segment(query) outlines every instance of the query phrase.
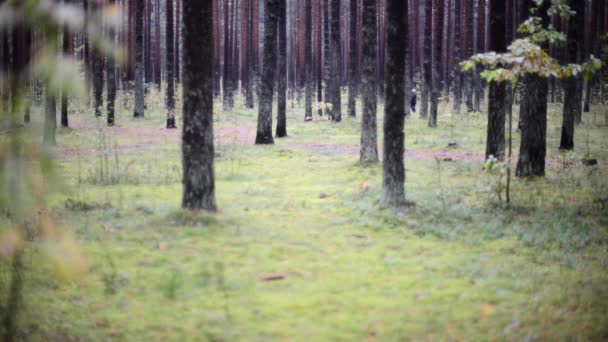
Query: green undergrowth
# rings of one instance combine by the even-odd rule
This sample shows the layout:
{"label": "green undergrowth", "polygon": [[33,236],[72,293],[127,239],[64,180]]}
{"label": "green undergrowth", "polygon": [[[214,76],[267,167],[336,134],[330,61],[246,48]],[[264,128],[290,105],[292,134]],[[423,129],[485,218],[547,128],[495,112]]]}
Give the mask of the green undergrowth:
{"label": "green undergrowth", "polygon": [[[340,125],[321,120],[304,124],[302,107],[288,111],[288,137],[271,146],[255,146],[226,139],[216,141],[216,185],[218,214],[196,213],[181,210],[181,152],[177,141],[168,139],[155,146],[109,151],[105,161],[97,151],[79,158],[67,157],[58,161],[58,172],[66,183],[62,191],[51,198],[53,216],[77,241],[88,269],[83,276],[60,276],[35,243],[27,253],[26,310],[19,319],[24,340],[66,339],[135,341],[164,340],[243,341],[294,340],[604,340],[608,338],[608,214],[599,199],[608,196],[605,163],[595,168],[549,166],[546,179],[513,180],[512,205],[507,208],[487,187],[493,178],[482,170],[482,161],[455,158],[440,163],[431,156],[406,160],[406,194],[415,205],[394,209],[379,206],[382,166],[359,167],[357,150],[342,150],[338,146],[358,146],[360,120],[344,117]],[[455,137],[458,155],[483,153],[484,115],[462,117],[452,137],[447,126],[432,130],[420,118],[407,119],[406,145],[409,150],[440,151]],[[216,128],[254,125],[257,111],[238,108],[234,112],[217,115]],[[601,161],[606,161],[605,127],[590,128],[591,149]],[[160,113],[146,121],[131,120],[125,110],[119,125],[135,129],[140,125],[153,129],[163,127]],[[58,154],[66,146],[87,146],[82,133],[60,134]],[[556,148],[557,106],[549,122],[549,157],[559,156]],[[583,129],[577,130],[577,154],[584,149]],[[119,136],[117,145],[136,142],[138,136]],[[73,121],[89,125],[95,120],[81,113]],[[329,145],[324,150],[310,145]]]}

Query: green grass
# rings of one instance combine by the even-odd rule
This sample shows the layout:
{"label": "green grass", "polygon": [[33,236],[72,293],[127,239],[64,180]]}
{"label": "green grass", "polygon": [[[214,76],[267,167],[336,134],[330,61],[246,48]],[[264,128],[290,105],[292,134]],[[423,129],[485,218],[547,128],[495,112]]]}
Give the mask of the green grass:
{"label": "green grass", "polygon": [[[406,160],[406,194],[416,207],[393,209],[379,207],[382,169],[380,165],[363,168],[358,163],[359,119],[344,118],[339,125],[320,120],[304,124],[302,108],[288,109],[288,138],[275,141],[275,146],[252,146],[254,135],[244,137],[248,144],[238,143],[239,132],[229,127],[255,125],[256,111],[237,108],[238,114],[217,114],[216,130],[226,133],[216,137],[216,172],[218,214],[191,213],[178,209],[181,197],[179,132],[166,139],[163,135],[163,110],[153,105],[146,120],[131,120],[127,109],[120,110],[117,123],[124,128],[158,130],[158,145],[114,151],[113,145],[133,145],[155,138],[116,134],[72,131],[58,135],[58,154],[65,148],[96,148],[102,136],[110,145],[105,162],[97,153],[57,160],[57,171],[66,186],[50,200],[57,224],[76,240],[86,264],[86,274],[77,277],[58,274],[58,267],[47,260],[43,245],[33,244],[29,250],[25,309],[20,320],[24,340],[75,338],[85,340],[227,340],[265,341],[270,340],[604,340],[608,338],[608,214],[592,201],[605,196],[608,185],[605,163],[593,171],[580,167],[564,169],[558,162],[549,165],[546,179],[513,181],[513,206],[506,208],[484,189],[492,178],[482,170],[482,161],[455,158],[438,166],[432,155]],[[483,154],[485,139],[484,114],[477,117],[463,115],[455,120],[456,149],[445,149],[451,132],[443,121],[437,129],[427,128],[426,122],[413,117],[406,122],[406,148],[410,151]],[[590,151],[603,162],[608,156],[607,127],[590,127]],[[549,159],[559,159],[559,108],[551,105],[548,135]],[[586,130],[577,128],[575,154],[585,154]],[[73,123],[97,125],[90,110],[73,116]],[[89,204],[90,210],[64,205],[67,199]],[[109,181],[99,180],[103,164]],[[382,106],[378,108],[380,133],[382,125]]]}

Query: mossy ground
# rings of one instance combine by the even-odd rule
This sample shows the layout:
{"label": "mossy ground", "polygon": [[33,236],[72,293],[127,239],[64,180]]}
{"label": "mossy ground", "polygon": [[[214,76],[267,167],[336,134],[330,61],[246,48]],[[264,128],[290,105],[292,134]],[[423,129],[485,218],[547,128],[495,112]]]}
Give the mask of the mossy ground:
{"label": "mossy ground", "polygon": [[[359,119],[344,117],[338,125],[316,117],[314,122],[304,124],[302,108],[288,108],[288,138],[275,140],[275,146],[253,146],[256,111],[238,108],[232,113],[216,113],[216,188],[219,213],[206,214],[181,211],[181,156],[178,131],[165,131],[162,106],[152,103],[145,119],[133,120],[125,108],[118,113],[118,128],[102,128],[89,109],[72,115],[73,129],[58,132],[57,171],[66,186],[50,200],[57,223],[75,237],[88,266],[84,277],[59,276],[38,247],[29,250],[25,309],[20,318],[23,336],[29,340],[65,339],[137,341],[164,340],[248,340],[386,340],[607,340],[608,332],[608,214],[594,200],[607,197],[608,129],[596,123],[576,128],[576,155],[585,155],[588,131],[591,154],[600,160],[599,168],[563,167],[558,150],[561,108],[550,105],[547,177],[534,180],[513,179],[512,206],[507,208],[485,190],[492,177],[482,170],[485,135],[485,114],[456,117],[453,137],[445,120],[435,129],[428,128],[423,120],[411,118],[406,121],[406,148],[413,156],[406,160],[406,194],[414,207],[393,209],[379,207],[382,166],[358,166]],[[594,116],[603,117],[603,107],[596,107],[583,120],[591,122]],[[453,157],[451,162],[436,162],[435,156]],[[68,199],[91,206],[64,205]],[[451,139],[459,143],[455,149],[445,148]],[[379,133],[382,129],[382,107],[379,108]]]}

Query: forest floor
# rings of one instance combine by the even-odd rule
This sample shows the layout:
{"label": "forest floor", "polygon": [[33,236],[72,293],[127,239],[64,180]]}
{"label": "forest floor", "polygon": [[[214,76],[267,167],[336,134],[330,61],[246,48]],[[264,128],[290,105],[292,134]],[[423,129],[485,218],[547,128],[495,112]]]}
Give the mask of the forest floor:
{"label": "forest floor", "polygon": [[[576,132],[576,152],[564,156],[558,152],[561,117],[559,106],[550,105],[547,176],[543,179],[513,180],[512,205],[507,208],[492,191],[498,177],[483,170],[485,135],[485,114],[464,115],[441,121],[434,130],[416,117],[406,121],[406,197],[416,205],[397,209],[379,207],[382,166],[358,166],[359,119],[347,118],[336,124],[315,116],[315,122],[303,123],[303,110],[288,108],[288,138],[276,139],[274,146],[254,146],[256,111],[240,109],[216,115],[216,190],[219,213],[211,215],[181,211],[181,169],[180,130],[165,130],[161,104],[152,105],[145,119],[133,120],[125,109],[118,113],[118,127],[108,128],[94,118],[90,110],[71,116],[71,129],[59,129],[56,170],[65,184],[49,201],[57,224],[74,237],[87,271],[76,276],[47,261],[36,249],[30,253],[25,295],[26,309],[21,318],[22,333],[28,340],[200,340],[204,341],[333,340],[604,340],[608,339],[608,211],[597,200],[608,197],[608,128],[603,125],[604,109],[594,106]],[[587,153],[587,144],[591,155],[600,160],[599,166],[587,167],[574,160]],[[514,129],[514,152],[519,149],[518,132]],[[382,106],[378,128],[382,132]],[[448,149],[451,140],[459,145]]]}

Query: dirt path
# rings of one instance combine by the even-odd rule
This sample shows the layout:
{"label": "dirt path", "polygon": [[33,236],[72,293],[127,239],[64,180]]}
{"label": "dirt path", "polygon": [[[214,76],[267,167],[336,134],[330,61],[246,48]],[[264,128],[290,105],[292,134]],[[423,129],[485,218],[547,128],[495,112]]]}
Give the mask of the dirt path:
{"label": "dirt path", "polygon": [[[179,144],[181,129],[168,130],[163,128],[151,127],[134,128],[117,126],[107,130],[111,130],[118,136],[134,141],[109,147],[110,152],[124,152],[161,146],[169,142]],[[255,135],[255,125],[241,125],[234,127],[215,127],[215,140],[217,145],[249,145],[253,143]],[[406,150],[404,155],[406,159],[415,160],[436,159],[460,161],[484,162],[485,156],[481,154],[475,154],[455,150],[445,149],[440,151],[420,150]],[[350,154],[355,155],[359,153],[359,145],[344,145],[298,142],[288,141],[285,147],[334,154]],[[91,156],[100,152],[96,146],[87,148],[70,148],[62,149],[58,154],[58,159],[66,159]],[[98,132],[98,127],[84,124],[75,120],[71,127],[77,132]],[[561,160],[551,159],[546,159],[547,166],[557,166],[561,164]],[[608,161],[601,161],[602,166],[608,166]],[[517,156],[513,155],[513,163],[517,161]]]}

